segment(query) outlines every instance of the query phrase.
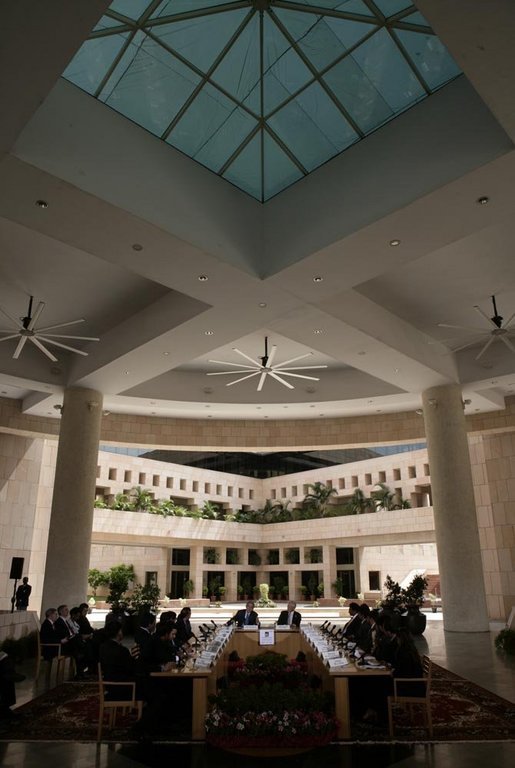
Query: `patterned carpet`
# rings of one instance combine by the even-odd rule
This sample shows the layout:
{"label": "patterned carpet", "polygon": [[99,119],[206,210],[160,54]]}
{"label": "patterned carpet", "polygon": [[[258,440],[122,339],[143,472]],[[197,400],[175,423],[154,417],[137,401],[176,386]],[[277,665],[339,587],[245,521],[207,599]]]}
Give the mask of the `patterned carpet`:
{"label": "patterned carpet", "polygon": [[[431,695],[432,712],[434,728],[433,742],[480,741],[509,741],[515,739],[515,705],[436,665],[433,665],[434,674]],[[98,694],[96,684],[80,682],[60,685],[16,710],[19,716],[9,721],[0,721],[0,741],[50,741],[95,742],[98,719]],[[189,741],[191,737],[188,721],[176,716],[170,717],[167,710],[166,722],[157,725],[152,738],[157,741]],[[386,727],[353,722],[353,743],[390,741]],[[135,739],[132,729],[136,719],[130,715],[123,718],[119,717],[116,727],[110,731],[104,729],[103,741],[132,743]],[[412,742],[429,741],[426,730],[397,720],[396,741]]]}

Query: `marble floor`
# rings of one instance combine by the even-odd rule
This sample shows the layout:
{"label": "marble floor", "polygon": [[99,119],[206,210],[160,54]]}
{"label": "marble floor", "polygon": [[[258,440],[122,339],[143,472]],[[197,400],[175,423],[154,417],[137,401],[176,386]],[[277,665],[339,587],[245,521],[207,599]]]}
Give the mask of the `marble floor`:
{"label": "marble floor", "polygon": [[[48,742],[43,743],[25,742],[21,743],[0,743],[0,765],[4,768],[89,768],[137,768],[143,766],[164,768],[170,764],[175,768],[237,768],[262,764],[264,760],[230,755],[198,744],[164,745],[106,745]],[[266,759],[267,768],[283,767],[290,768],[318,768],[322,762],[325,768],[356,768],[367,763],[377,768],[392,766],[396,768],[485,768],[504,768],[515,765],[515,743],[469,743],[426,745],[332,745],[298,757]],[[430,615],[424,636],[417,639],[419,650],[429,654],[435,662],[467,678],[502,697],[515,703],[515,658],[506,658],[495,651],[494,638],[502,625],[492,625],[490,633],[444,633],[442,621]],[[31,680],[18,685],[18,705],[31,698],[37,690]]]}

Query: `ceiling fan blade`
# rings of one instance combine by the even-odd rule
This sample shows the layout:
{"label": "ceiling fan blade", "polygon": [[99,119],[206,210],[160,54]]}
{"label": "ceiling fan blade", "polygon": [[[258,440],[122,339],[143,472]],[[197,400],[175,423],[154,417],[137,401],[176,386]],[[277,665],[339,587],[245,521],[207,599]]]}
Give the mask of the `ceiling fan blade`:
{"label": "ceiling fan blade", "polygon": [[46,348],[35,336],[30,336],[32,337],[28,337],[32,343],[42,351],[51,361],[56,362],[59,360],[48,350]]}
{"label": "ceiling fan blade", "polygon": [[[7,340],[8,340],[20,337],[19,336],[19,334],[17,333],[15,334],[14,334],[0,338],[0,342]],[[4,331],[1,331],[1,333],[4,333]]]}
{"label": "ceiling fan blade", "polygon": [[233,348],[233,352],[234,351],[246,359],[253,363],[254,366],[259,365],[259,363],[255,360],[237,348]]}
{"label": "ceiling fan blade", "polygon": [[496,339],[498,337],[494,336],[491,336],[491,337],[484,346],[475,358],[475,360],[479,360],[482,356]]}
{"label": "ceiling fan blade", "polygon": [[59,328],[80,323],[85,322],[85,318],[81,318],[76,320],[45,327],[38,329],[39,334],[40,333],[52,330]]}
{"label": "ceiling fan blade", "polygon": [[287,381],[282,378],[272,371],[268,374],[286,387],[290,389],[294,389],[294,386],[292,385]]}
{"label": "ceiling fan blade", "polygon": [[321,380],[317,377],[288,372],[284,371],[280,371],[280,373],[286,376],[288,376],[316,381],[320,381]]}
{"label": "ceiling fan blade", "polygon": [[205,374],[209,376],[228,375],[234,375],[239,374],[246,373],[250,370],[250,371],[254,370],[257,373],[259,373],[261,369],[257,369],[257,367],[253,369],[238,370],[218,372],[209,372]]}
{"label": "ceiling fan blade", "polygon": [[277,351],[277,347],[276,345],[272,345],[271,351],[267,362],[267,367],[272,367],[272,363],[275,357]]}
{"label": "ceiling fan blade", "polygon": [[304,354],[295,357],[278,364],[277,365],[276,367],[282,367],[298,360],[313,356],[312,352]]}
{"label": "ceiling fan blade", "polygon": [[474,308],[478,313],[486,319],[489,324],[495,328],[499,327],[496,324],[479,306],[475,305]]}
{"label": "ceiling fan blade", "polygon": [[38,334],[37,338],[43,341],[48,344],[54,345],[72,352],[79,354],[83,356],[88,356],[88,353],[73,347],[61,343],[53,340],[44,336]]}
{"label": "ceiling fan blade", "polygon": [[[45,333],[45,336],[52,338],[59,338],[72,339],[88,341],[97,341],[101,340],[97,337],[89,337],[72,335]],[[40,333],[40,331],[37,332]]]}
{"label": "ceiling fan blade", "polygon": [[259,375],[259,371],[254,372],[231,382],[225,385],[228,387],[241,382],[245,380],[253,377]]}
{"label": "ceiling fan blade", "polygon": [[437,327],[445,328],[449,328],[463,330],[471,332],[476,331],[485,333],[489,333],[483,328],[479,328],[472,326],[464,326],[451,324],[441,323],[437,323]]}
{"label": "ceiling fan blade", "polygon": [[457,352],[467,348],[476,344],[481,340],[476,338],[474,340],[470,341],[465,344],[461,345],[458,347],[452,348],[452,352]]}
{"label": "ceiling fan blade", "polygon": [[45,306],[44,302],[40,301],[33,316],[32,317],[27,328],[29,330],[33,330],[35,325],[41,314]]}
{"label": "ceiling fan blade", "polygon": [[227,361],[214,360],[210,359],[209,362],[211,363],[215,363],[229,366],[238,367],[244,369],[254,369],[258,367],[259,367],[259,365],[256,361],[253,366],[250,366],[245,364],[226,362]]}
{"label": "ceiling fan blade", "polygon": [[20,354],[24,347],[26,342],[29,337],[27,336],[21,336],[17,346],[13,355],[13,359],[18,359]]}
{"label": "ceiling fan blade", "polygon": [[515,317],[515,313],[513,313],[508,320],[505,323],[504,322],[502,327],[505,329],[507,329]]}
{"label": "ceiling fan blade", "polygon": [[285,368],[278,366],[274,366],[274,370],[281,372],[299,370],[307,370],[320,369],[324,369],[328,367],[327,365],[316,365],[312,366],[291,367]]}
{"label": "ceiling fan blade", "polygon": [[260,377],[257,389],[258,392],[262,390],[265,380],[266,380],[267,372],[263,372]]}
{"label": "ceiling fan blade", "polygon": [[499,336],[500,340],[514,353],[515,353],[515,347],[511,341],[505,336]]}

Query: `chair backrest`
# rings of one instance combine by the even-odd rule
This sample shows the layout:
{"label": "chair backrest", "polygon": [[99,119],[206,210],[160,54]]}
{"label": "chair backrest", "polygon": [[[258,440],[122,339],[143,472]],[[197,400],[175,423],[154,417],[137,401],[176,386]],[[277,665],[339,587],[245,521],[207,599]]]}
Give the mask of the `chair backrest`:
{"label": "chair backrest", "polygon": [[423,655],[422,660],[423,673],[425,678],[427,678],[429,684],[431,680],[432,672],[432,664],[431,660],[427,655]]}

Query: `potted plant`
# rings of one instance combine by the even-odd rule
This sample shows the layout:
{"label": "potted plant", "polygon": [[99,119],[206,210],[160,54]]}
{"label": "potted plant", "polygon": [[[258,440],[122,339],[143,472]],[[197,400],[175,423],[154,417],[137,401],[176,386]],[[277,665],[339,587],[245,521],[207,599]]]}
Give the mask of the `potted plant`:
{"label": "potted plant", "polygon": [[250,581],[246,578],[242,583],[242,588],[244,599],[246,602],[248,600],[251,595],[253,591],[252,585]]}
{"label": "potted plant", "polygon": [[187,599],[194,591],[194,582],[190,579],[189,579],[184,582],[183,587],[183,596]]}
{"label": "potted plant", "polygon": [[202,589],[202,594],[204,598],[207,598],[208,596],[208,588],[207,586],[203,586]]}
{"label": "potted plant", "polygon": [[343,579],[339,576],[332,584],[332,586],[336,593],[337,597],[341,597],[343,594],[344,589],[343,586]]}
{"label": "potted plant", "polygon": [[299,590],[301,594],[303,599],[307,598],[306,597],[307,591],[308,591],[306,586],[305,585],[301,585],[299,588]]}
{"label": "potted plant", "polygon": [[[244,590],[242,585],[240,584],[237,585],[237,590],[238,598],[241,599],[243,598],[244,594]],[[246,600],[246,595],[245,598]]]}
{"label": "potted plant", "polygon": [[320,597],[324,597],[324,583],[322,582],[320,582],[317,587],[317,592]]}
{"label": "potted plant", "polygon": [[218,592],[220,600],[221,601],[222,601],[226,591],[226,587],[222,585],[222,586],[219,587]]}
{"label": "potted plant", "polygon": [[391,618],[394,631],[398,629],[401,625],[401,610],[404,604],[404,599],[402,589],[397,581],[396,583],[388,574],[384,586],[385,593],[380,603],[381,608],[383,612],[388,614]]}
{"label": "potted plant", "polygon": [[410,632],[415,635],[421,635],[425,630],[427,619],[426,615],[421,612],[420,608],[423,603],[425,590],[427,587],[427,579],[421,575],[416,575],[405,589],[401,590],[405,608],[407,609],[406,624]]}
{"label": "potted plant", "polygon": [[315,575],[311,574],[308,580],[308,585],[307,583],[309,593],[312,601],[315,601],[316,597],[317,585],[317,580]]}

